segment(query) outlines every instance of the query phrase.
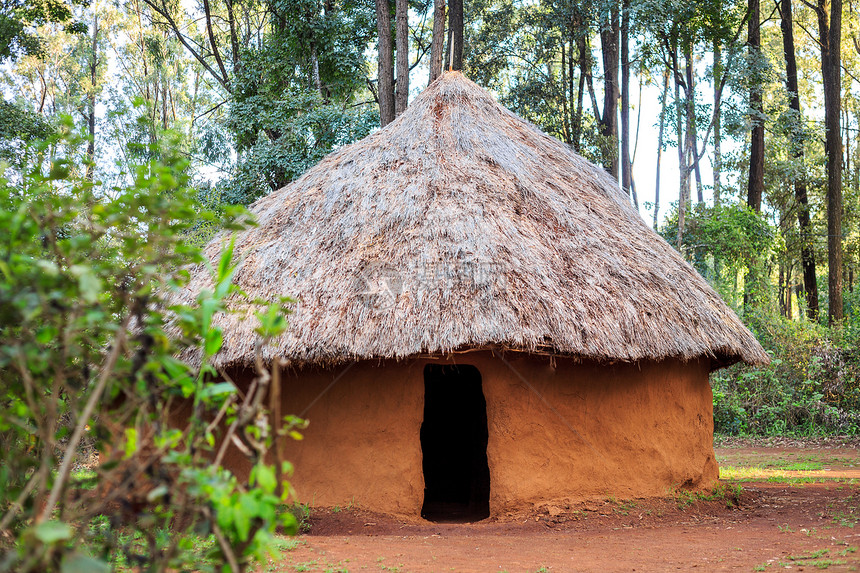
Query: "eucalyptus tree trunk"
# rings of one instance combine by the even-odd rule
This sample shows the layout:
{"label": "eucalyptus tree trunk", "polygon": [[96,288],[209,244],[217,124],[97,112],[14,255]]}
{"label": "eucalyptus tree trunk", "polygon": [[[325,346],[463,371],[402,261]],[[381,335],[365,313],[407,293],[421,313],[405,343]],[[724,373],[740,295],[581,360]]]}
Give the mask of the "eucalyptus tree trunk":
{"label": "eucalyptus tree trunk", "polygon": [[408,104],[409,82],[409,47],[408,38],[409,34],[408,21],[408,4],[407,0],[396,0],[396,74],[395,115],[400,115],[406,108]]}
{"label": "eucalyptus tree trunk", "polygon": [[693,46],[692,41],[687,41],[684,46],[686,86],[685,92],[686,98],[686,144],[688,151],[690,163],[687,168],[694,172],[697,191],[697,199],[698,203],[704,202],[703,188],[699,163],[697,126],[695,104],[696,100]]}
{"label": "eucalyptus tree trunk", "polygon": [[[749,170],[747,190],[747,204],[755,211],[760,213],[764,187],[764,134],[762,89],[760,73],[755,72],[750,79],[751,83],[749,96],[750,118],[752,126],[750,149]],[[750,0],[749,5],[748,42],[751,58],[760,58],[761,39],[760,30],[760,5],[759,0]]]}
{"label": "eucalyptus tree trunk", "polygon": [[[577,87],[576,105],[575,110],[571,103],[572,123],[572,136],[574,149],[579,153],[581,150],[581,132],[584,97],[585,82],[586,78],[582,67],[581,67],[583,55],[577,41],[577,47],[580,51],[580,72]],[[571,89],[571,101],[573,101],[573,79],[574,65],[573,56],[574,42],[571,38],[571,56],[569,61]]]}
{"label": "eucalyptus tree trunk", "polygon": [[720,39],[715,39],[713,43],[713,73],[714,99],[713,130],[714,143],[713,162],[713,197],[715,206],[719,206],[721,202],[721,176],[722,164],[721,141],[721,93],[720,84],[722,80],[723,71],[722,56],[722,47]]}
{"label": "eucalyptus tree trunk", "polygon": [[618,136],[618,121],[619,77],[619,39],[620,29],[618,8],[613,6],[608,17],[601,26],[601,49],[603,58],[604,78],[604,101],[603,112],[601,116],[601,132],[605,139],[603,143],[604,167],[617,181],[619,177]]}
{"label": "eucalyptus tree trunk", "polygon": [[831,325],[844,319],[842,295],[843,280],[842,275],[843,258],[842,253],[842,177],[841,168],[842,148],[840,123],[841,109],[841,22],[842,0],[818,0],[816,11],[819,25],[819,38],[824,86],[825,120],[825,145],[827,180],[828,259],[828,321]]}
{"label": "eucalyptus tree trunk", "polygon": [[87,154],[87,163],[85,173],[85,178],[92,183],[94,176],[95,148],[96,124],[96,88],[98,81],[97,71],[98,69],[98,37],[99,31],[98,16],[95,12],[94,7],[93,25],[92,30],[90,60],[89,65],[90,81],[89,92],[87,95],[88,104],[86,117],[88,129]]}
{"label": "eucalyptus tree trunk", "polygon": [[449,19],[448,58],[445,64],[453,70],[462,70],[464,34],[463,0],[450,0],[449,5]]}
{"label": "eucalyptus tree trunk", "polygon": [[[590,47],[588,40],[583,34],[577,40],[580,57],[581,80],[584,78],[592,108],[595,121],[602,126],[602,119],[599,105],[595,93],[593,82],[593,76],[592,72],[593,62]],[[579,126],[581,127],[581,115]]]}
{"label": "eucalyptus tree trunk", "polygon": [[568,98],[568,88],[569,84],[568,77],[568,61],[567,46],[566,42],[561,42],[561,80],[560,91],[562,98],[562,117],[564,141],[569,145],[573,144],[572,136],[572,132],[570,120],[569,105],[572,105],[572,98]]}
{"label": "eucalyptus tree trunk", "polygon": [[669,78],[669,70],[665,69],[663,75],[663,89],[661,103],[661,109],[659,123],[658,141],[656,165],[655,199],[653,219],[653,227],[655,231],[658,229],[658,216],[660,204],[660,187],[661,165],[661,160],[664,137],[664,131],[668,92]]}
{"label": "eucalyptus tree trunk", "polygon": [[630,0],[622,0],[621,35],[621,157],[621,188],[629,195],[633,194],[632,185],[632,168],[630,150],[630,105],[629,82],[630,71],[629,48]]}
{"label": "eucalyptus tree trunk", "polygon": [[792,128],[790,149],[792,157],[801,165],[802,175],[794,179],[794,193],[797,206],[797,215],[802,244],[801,249],[801,263],[806,304],[806,315],[811,320],[817,320],[819,316],[818,294],[815,255],[812,243],[811,224],[804,163],[804,141],[799,92],[796,59],[793,32],[792,0],[781,0],[780,7],[784,54],[786,62],[786,87],[789,97],[789,108],[794,111],[797,122]]}
{"label": "eucalyptus tree trunk", "polygon": [[684,141],[683,118],[683,114],[681,98],[681,92],[678,77],[677,70],[675,70],[675,112],[678,156],[679,168],[679,191],[678,214],[677,245],[678,250],[683,254],[683,242],[685,227],[685,220],[687,204],[687,198],[689,195],[689,171],[686,160],[687,159],[686,146]]}
{"label": "eucalyptus tree trunk", "polygon": [[393,52],[390,14],[388,0],[376,0],[376,7],[378,42],[378,98],[380,110],[380,126],[383,127],[395,119],[394,77]]}
{"label": "eucalyptus tree trunk", "polygon": [[445,0],[434,0],[433,24],[431,46],[431,53],[429,79],[428,85],[434,81],[441,74],[444,45],[445,18],[446,6]]}

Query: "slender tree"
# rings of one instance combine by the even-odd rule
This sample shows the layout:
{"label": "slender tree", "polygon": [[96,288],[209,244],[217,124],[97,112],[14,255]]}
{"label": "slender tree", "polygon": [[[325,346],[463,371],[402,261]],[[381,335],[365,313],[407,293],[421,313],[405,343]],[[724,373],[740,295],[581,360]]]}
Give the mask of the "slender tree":
{"label": "slender tree", "polygon": [[604,167],[614,178],[619,179],[618,134],[619,67],[619,39],[620,33],[619,10],[614,3],[601,25],[600,34],[604,73],[604,100],[603,111],[600,117],[601,132],[605,140],[603,144],[604,150]]}
{"label": "slender tree", "polygon": [[384,127],[395,119],[394,69],[390,11],[388,0],[376,0],[376,7],[378,42],[378,96],[380,112],[380,126]]}
{"label": "slender tree", "polygon": [[407,0],[396,0],[396,73],[395,115],[399,115],[405,110],[408,104],[409,82],[409,49],[408,4]]}
{"label": "slender tree", "polygon": [[661,110],[659,120],[659,126],[656,165],[655,200],[653,219],[653,226],[654,230],[658,230],[658,218],[660,203],[660,189],[661,161],[666,113],[668,98],[669,70],[664,68],[663,77],[663,86],[661,102]]}
{"label": "slender tree", "polygon": [[781,0],[780,5],[783,46],[786,64],[786,87],[789,98],[789,106],[794,115],[795,121],[790,134],[790,148],[793,159],[800,164],[801,175],[794,178],[794,194],[797,205],[797,215],[801,238],[801,262],[807,306],[806,310],[808,318],[817,321],[819,313],[815,255],[812,243],[809,202],[808,198],[804,164],[804,131],[801,121],[801,111],[793,30],[792,0]]}
{"label": "slender tree", "polygon": [[722,183],[721,179],[722,171],[722,151],[721,146],[722,140],[721,121],[722,89],[721,84],[724,71],[722,57],[722,40],[717,36],[713,42],[713,56],[712,79],[714,90],[713,139],[713,200],[715,206],[719,206],[721,202]]}
{"label": "slender tree", "polygon": [[[750,91],[749,98],[750,120],[752,128],[751,135],[747,199],[748,206],[756,211],[760,211],[764,188],[764,135],[762,87],[760,74],[756,71],[750,75]],[[757,69],[761,46],[760,19],[760,5],[759,0],[749,0],[750,14],[748,25],[748,43],[752,65]]]}
{"label": "slender tree", "polygon": [[87,103],[86,118],[88,130],[87,155],[88,163],[86,167],[86,179],[92,182],[94,173],[95,155],[96,123],[96,100],[97,96],[96,87],[99,81],[98,72],[99,59],[98,48],[99,29],[98,12],[94,8],[91,36],[91,47],[90,59],[88,67],[89,75],[89,87],[87,95]]}
{"label": "slender tree", "polygon": [[445,0],[434,0],[433,23],[431,45],[431,54],[429,74],[429,83],[431,83],[441,74],[444,42],[445,20],[446,4]]}
{"label": "slender tree", "polygon": [[630,152],[630,96],[629,92],[630,74],[629,39],[630,17],[630,0],[622,0],[621,32],[621,52],[621,182],[622,188],[627,194],[632,194],[632,168]]}
{"label": "slender tree", "polygon": [[463,62],[464,27],[463,0],[450,0],[449,5],[449,17],[448,58],[444,65],[449,66],[453,70],[462,70]]}
{"label": "slender tree", "polygon": [[828,260],[828,320],[830,324],[841,321],[843,317],[842,285],[843,281],[842,232],[842,149],[840,121],[841,117],[841,24],[842,0],[818,0],[816,11],[819,27],[819,41],[821,48],[821,60],[824,90],[825,122],[825,144],[827,179]]}

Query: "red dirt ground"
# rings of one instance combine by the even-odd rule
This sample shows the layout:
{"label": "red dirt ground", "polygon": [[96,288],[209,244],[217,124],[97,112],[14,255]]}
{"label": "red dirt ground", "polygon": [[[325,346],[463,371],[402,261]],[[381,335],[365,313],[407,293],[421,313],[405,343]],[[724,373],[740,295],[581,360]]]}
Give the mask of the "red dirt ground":
{"label": "red dirt ground", "polygon": [[404,521],[351,508],[316,509],[311,512],[311,532],[283,542],[283,557],[260,570],[285,572],[306,571],[488,572],[587,571],[814,571],[860,571],[860,483],[855,478],[860,462],[856,441],[792,442],[723,442],[715,449],[720,466],[764,471],[755,481],[723,481],[715,496],[704,496],[681,492],[665,498],[625,500],[606,499],[565,506],[540,506],[530,512],[472,524],[434,524],[422,520]]}

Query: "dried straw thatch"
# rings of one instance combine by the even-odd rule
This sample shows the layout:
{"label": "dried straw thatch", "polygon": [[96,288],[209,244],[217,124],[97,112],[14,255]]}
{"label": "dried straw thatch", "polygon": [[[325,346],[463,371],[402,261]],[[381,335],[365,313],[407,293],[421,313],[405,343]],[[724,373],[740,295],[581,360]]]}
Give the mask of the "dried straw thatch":
{"label": "dried straw thatch", "polygon": [[[769,360],[759,344],[704,279],[643,221],[612,178],[561,143],[496,103],[490,94],[456,72],[443,75],[423,92],[396,121],[362,140],[331,154],[293,183],[257,201],[251,208],[260,225],[237,236],[236,251],[241,261],[235,280],[251,297],[268,298],[290,294],[298,299],[288,332],[271,346],[265,358],[282,357],[294,363],[328,363],[367,358],[393,358],[487,347],[554,353],[607,361],[713,358],[720,366],[741,360],[755,364]],[[224,331],[224,346],[216,361],[221,365],[249,363],[255,350],[254,318],[233,314],[217,318]],[[186,301],[211,284],[204,267],[196,267],[189,286],[177,297]],[[207,246],[206,255],[215,261],[224,244],[223,237]]]}

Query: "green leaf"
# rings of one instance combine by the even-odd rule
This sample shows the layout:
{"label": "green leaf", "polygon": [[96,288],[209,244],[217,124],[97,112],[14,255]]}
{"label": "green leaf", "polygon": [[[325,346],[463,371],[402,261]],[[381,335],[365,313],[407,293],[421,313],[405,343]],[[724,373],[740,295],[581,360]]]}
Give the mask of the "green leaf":
{"label": "green leaf", "polygon": [[52,325],[47,325],[38,330],[36,335],[36,339],[38,343],[43,344],[47,344],[57,338],[59,332],[57,328]]}
{"label": "green leaf", "polygon": [[207,355],[211,356],[216,354],[221,348],[223,341],[223,333],[221,329],[216,327],[206,331],[205,344],[205,351]]}
{"label": "green leaf", "polygon": [[110,565],[98,559],[79,553],[75,553],[63,560],[61,568],[61,573],[110,573],[111,569]]}
{"label": "green leaf", "polygon": [[126,440],[124,458],[128,459],[133,456],[136,452],[138,448],[138,433],[136,428],[125,428],[125,434]]}
{"label": "green leaf", "polygon": [[65,523],[57,521],[46,521],[34,527],[32,531],[36,538],[43,543],[48,544],[53,544],[59,541],[71,539],[73,532],[72,527]]}
{"label": "green leaf", "polygon": [[265,338],[271,338],[280,335],[287,327],[287,322],[283,315],[281,306],[276,304],[268,305],[265,310],[257,313],[256,315],[261,324],[255,331]]}
{"label": "green leaf", "polygon": [[95,303],[102,292],[102,284],[100,279],[94,272],[92,268],[86,265],[71,265],[70,270],[78,279],[78,284],[81,295],[85,301],[90,304]]}
{"label": "green leaf", "polygon": [[216,281],[217,283],[221,283],[229,279],[234,248],[235,240],[235,235],[233,235],[228,246],[223,252],[220,258],[217,270]]}
{"label": "green leaf", "polygon": [[251,522],[251,517],[248,512],[245,511],[243,507],[233,507],[233,519],[236,533],[240,541],[244,542],[248,540],[250,532]]}
{"label": "green leaf", "polygon": [[236,386],[230,382],[219,382],[221,383],[207,384],[201,391],[200,396],[204,398],[228,394],[232,394],[236,392]]}
{"label": "green leaf", "polygon": [[218,301],[211,298],[205,298],[200,301],[201,321],[201,327],[204,332],[208,332],[210,328],[212,318],[218,307]]}
{"label": "green leaf", "polygon": [[254,476],[256,479],[257,485],[264,491],[271,494],[275,490],[277,483],[273,468],[267,465],[259,464],[254,468],[255,470]]}

